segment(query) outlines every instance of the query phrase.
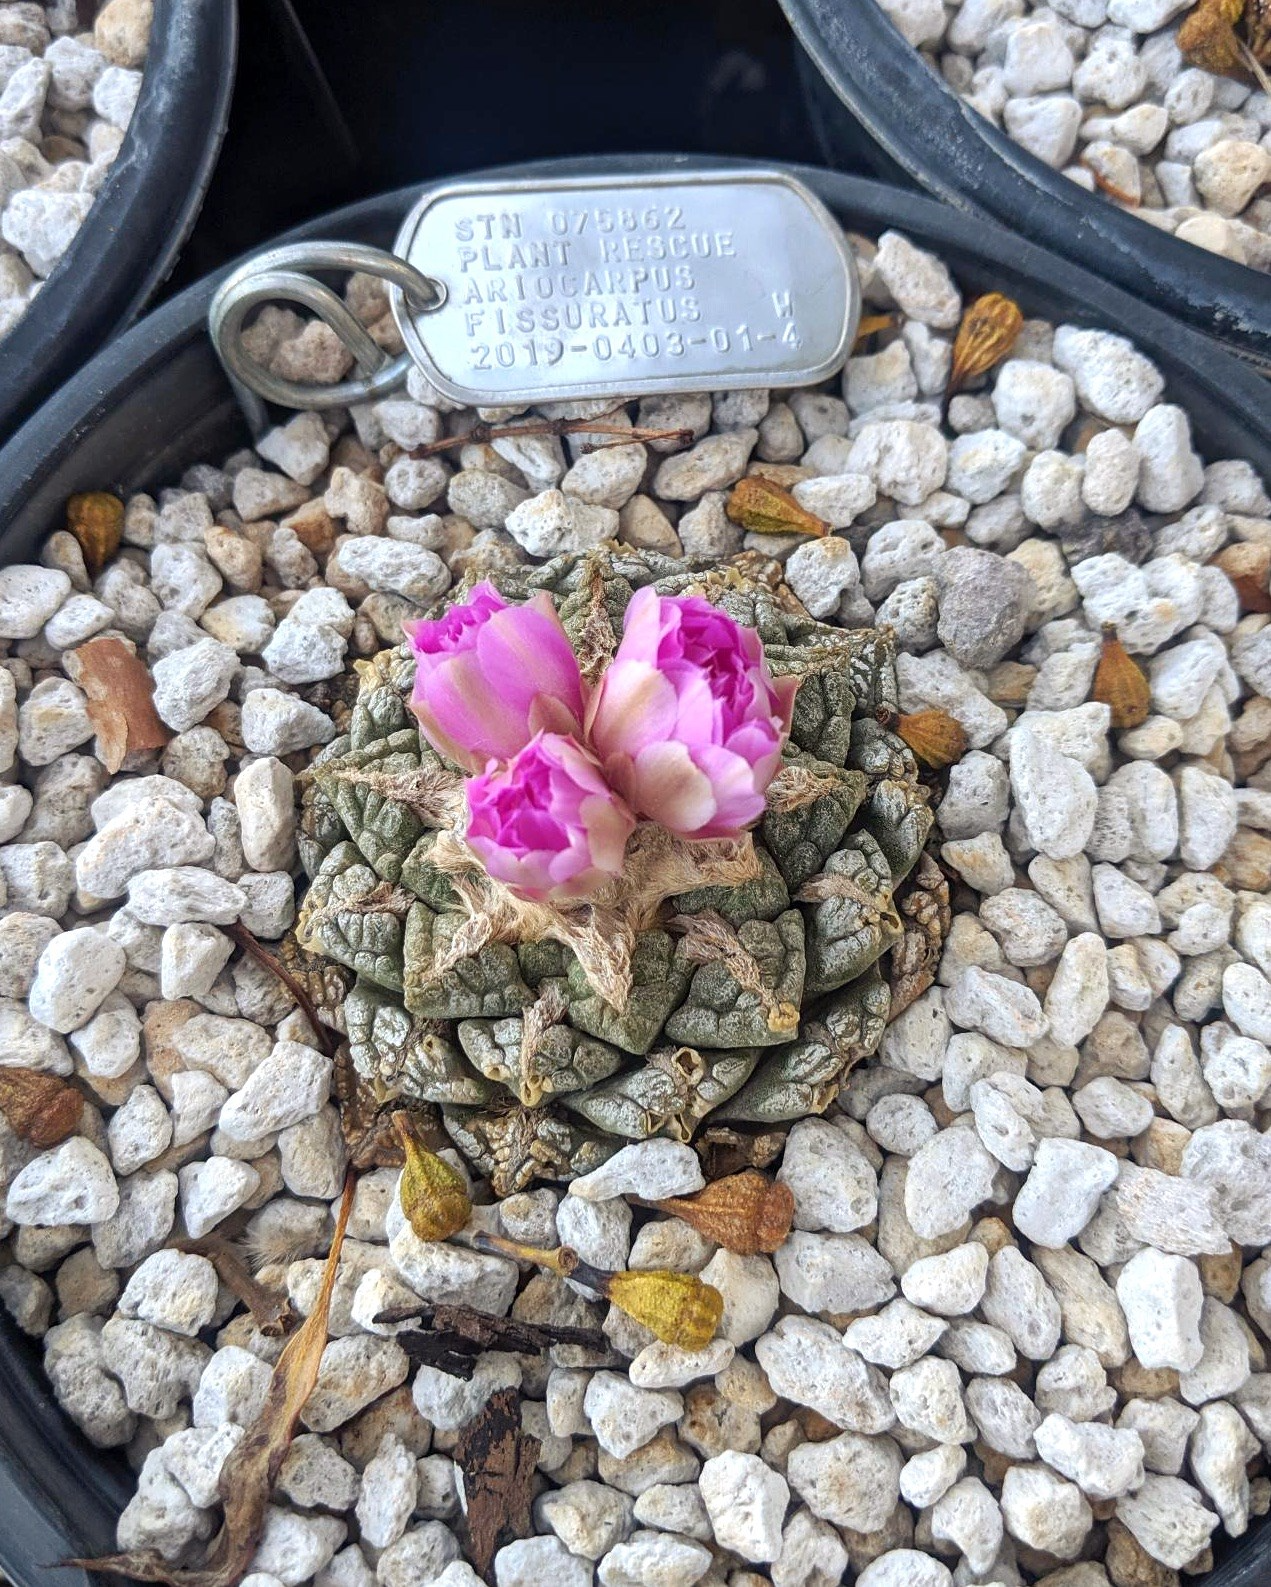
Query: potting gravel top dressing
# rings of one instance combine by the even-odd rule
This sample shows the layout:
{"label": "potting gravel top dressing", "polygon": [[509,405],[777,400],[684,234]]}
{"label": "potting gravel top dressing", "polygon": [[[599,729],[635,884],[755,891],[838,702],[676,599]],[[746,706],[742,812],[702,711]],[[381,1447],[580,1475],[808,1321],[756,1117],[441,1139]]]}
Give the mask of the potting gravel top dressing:
{"label": "potting gravel top dressing", "polygon": [[121,147],[140,91],[152,18],[152,0],[108,0],[87,10],[92,25],[84,28],[85,9],[72,0],[42,4],[24,0],[0,2],[0,337],[15,325],[74,240]]}
{"label": "potting gravel top dressing", "polygon": [[[1000,292],[967,299],[941,259],[894,232],[851,239],[864,309],[850,357],[803,386],[603,394],[465,406],[412,364],[402,391],[280,418],[247,450],[199,463],[154,496],[77,495],[34,565],[0,570],[1,1169],[7,1218],[0,1298],[42,1351],[56,1401],[98,1449],[123,1448],[138,1475],[109,1568],[169,1583],[353,1587],[691,1586],[951,1587],[954,1580],[1092,1587],[1195,1573],[1271,1508],[1271,1262],[1271,902],[1271,499],[1245,460],[1201,456],[1158,368],[1121,336],[1028,318]],[[246,357],[277,380],[331,389],[353,360],[329,325],[268,304],[239,325]],[[354,275],[342,299],[375,344],[402,351],[385,284]]]}
{"label": "potting gravel top dressing", "polygon": [[1052,7],[1014,0],[878,0],[899,29],[964,101],[1036,157],[1075,181],[1186,241],[1259,270],[1271,268],[1271,21],[1265,0],[1057,0]]}

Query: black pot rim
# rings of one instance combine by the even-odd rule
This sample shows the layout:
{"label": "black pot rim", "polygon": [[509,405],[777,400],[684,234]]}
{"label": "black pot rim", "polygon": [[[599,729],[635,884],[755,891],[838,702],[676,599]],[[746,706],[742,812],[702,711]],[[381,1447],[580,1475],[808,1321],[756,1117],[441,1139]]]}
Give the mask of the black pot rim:
{"label": "black pot rim", "polygon": [[202,206],[226,129],[233,87],[238,35],[237,0],[156,0],[150,42],[139,99],[118,154],[81,228],[18,324],[0,342],[0,439],[6,438],[50,394],[121,328],[131,322],[170,272]]}
{"label": "black pot rim", "polygon": [[1205,331],[1271,375],[1271,276],[1186,243],[1085,189],[1028,152],[972,109],[920,57],[874,0],[779,0],[801,46],[831,90],[891,159],[927,190],[963,211],[993,219]]}
{"label": "black pot rim", "polygon": [[[1056,317],[1134,335],[1139,346],[1167,372],[1167,395],[1189,410],[1212,455],[1246,457],[1271,478],[1271,416],[1255,408],[1232,413],[1266,393],[1262,380],[1212,342],[1067,262],[998,228],[949,209],[924,196],[860,178],[801,166],[782,166],[812,186],[849,229],[875,231],[895,227],[940,252],[963,279],[1023,284],[1019,295],[1040,312],[1047,293],[1064,300]],[[83,487],[135,489],[169,479],[192,458],[178,456],[163,443],[164,416],[145,411],[132,437],[136,458],[109,451],[80,459],[95,429],[140,399],[162,369],[176,359],[198,356],[205,370],[215,362],[204,329],[210,297],[231,266],[187,289],[104,349],[42,408],[0,453],[0,561],[29,557],[38,539],[56,526],[66,495]],[[29,1341],[23,1340],[7,1315],[0,1315],[0,1547],[0,1564],[20,1587],[84,1587],[103,1580],[74,1567],[50,1572],[46,1567],[72,1553],[99,1553],[112,1545],[114,1520],[132,1489],[119,1457],[96,1453],[57,1407]],[[318,218],[277,240],[330,237],[386,243],[424,188],[418,185],[369,199]],[[738,166],[757,162],[657,155],[541,162],[470,173],[475,177],[577,174]],[[1271,1560],[1271,1525],[1236,1545],[1206,1587],[1258,1587]],[[234,406],[228,384],[218,372],[220,418]]]}

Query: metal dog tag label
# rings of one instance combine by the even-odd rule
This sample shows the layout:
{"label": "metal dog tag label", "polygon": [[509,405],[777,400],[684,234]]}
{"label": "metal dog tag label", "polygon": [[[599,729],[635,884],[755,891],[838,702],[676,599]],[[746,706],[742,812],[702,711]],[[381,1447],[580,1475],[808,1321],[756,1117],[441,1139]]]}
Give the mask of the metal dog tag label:
{"label": "metal dog tag label", "polygon": [[553,400],[812,384],[836,372],[849,352],[859,316],[859,293],[851,253],[836,222],[807,187],[779,171],[686,171],[676,174],[461,182],[428,191],[406,219],[396,240],[395,254],[431,281],[441,302],[421,309],[398,287],[390,288],[395,317],[408,352],[438,389],[452,400],[479,407]]}

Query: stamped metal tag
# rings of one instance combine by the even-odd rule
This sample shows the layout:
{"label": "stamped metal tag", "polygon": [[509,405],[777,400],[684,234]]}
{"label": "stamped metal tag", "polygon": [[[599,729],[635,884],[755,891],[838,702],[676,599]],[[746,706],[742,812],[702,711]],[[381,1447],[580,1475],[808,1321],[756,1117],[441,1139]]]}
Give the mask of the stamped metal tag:
{"label": "stamped metal tag", "polygon": [[[392,253],[332,241],[294,244],[262,253],[232,274],[216,293],[209,315],[211,334],[229,374],[252,392],[289,407],[329,407],[381,396],[401,383],[412,360],[449,399],[476,407],[646,394],[808,385],[834,374],[851,350],[861,302],[852,255],[834,218],[804,185],[781,171],[743,168],[456,182],[429,189],[405,220]],[[354,354],[359,374],[330,387],[283,380],[250,356],[241,333],[253,308],[278,297],[300,303],[327,321]],[[303,271],[364,270],[384,278],[407,353],[394,359],[381,351],[334,290]]]}
{"label": "stamped metal tag", "polygon": [[395,289],[394,313],[407,349],[445,396],[477,406],[538,400],[812,384],[840,367],[851,345],[860,305],[851,257],[834,219],[805,187],[777,171],[458,183],[428,193],[406,219],[396,240],[396,254],[446,287],[446,300],[433,311],[414,312]]}

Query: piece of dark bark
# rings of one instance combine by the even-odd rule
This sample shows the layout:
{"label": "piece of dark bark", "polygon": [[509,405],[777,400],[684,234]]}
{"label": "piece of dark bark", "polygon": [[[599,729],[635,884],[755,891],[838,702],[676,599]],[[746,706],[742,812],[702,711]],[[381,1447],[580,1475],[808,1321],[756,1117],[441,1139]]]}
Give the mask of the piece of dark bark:
{"label": "piece of dark bark", "polygon": [[465,1380],[470,1380],[480,1355],[490,1349],[526,1354],[543,1354],[553,1345],[570,1344],[603,1353],[610,1347],[601,1331],[562,1325],[539,1325],[487,1314],[466,1306],[441,1304],[431,1308],[405,1306],[387,1309],[377,1314],[376,1323],[395,1323],[419,1317],[427,1325],[425,1329],[404,1331],[396,1336],[397,1342],[415,1363],[430,1365]]}
{"label": "piece of dark bark", "polygon": [[463,1474],[466,1503],[466,1534],[468,1558],[486,1582],[493,1582],[493,1560],[498,1549],[506,1543],[532,1535],[533,1484],[540,1447],[539,1440],[522,1432],[519,1394],[513,1388],[496,1392],[472,1421],[460,1431],[451,1455]]}

